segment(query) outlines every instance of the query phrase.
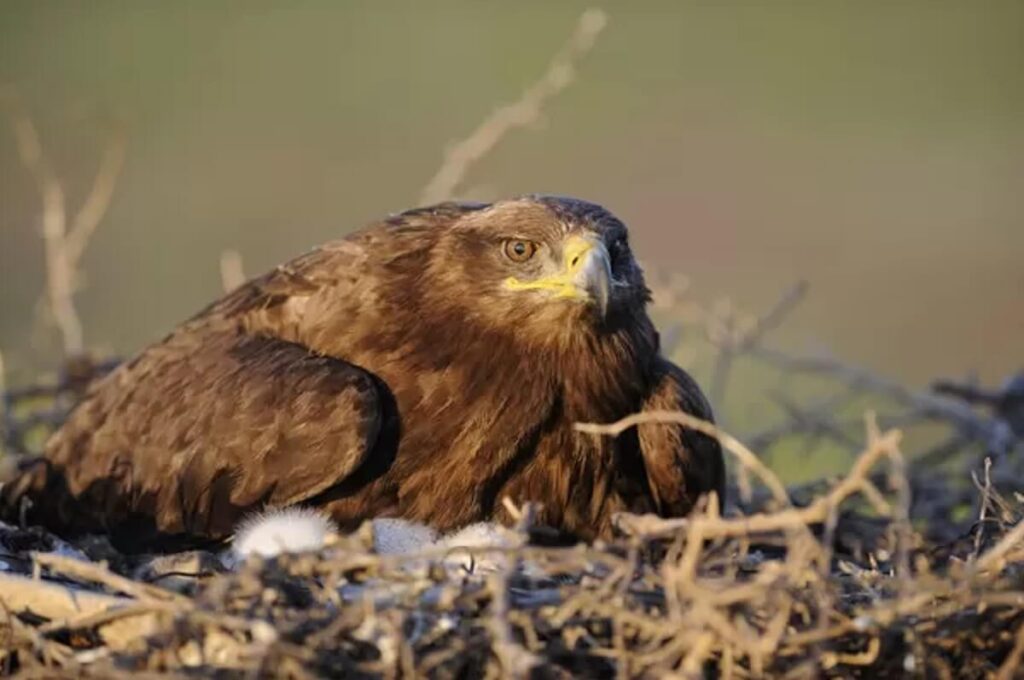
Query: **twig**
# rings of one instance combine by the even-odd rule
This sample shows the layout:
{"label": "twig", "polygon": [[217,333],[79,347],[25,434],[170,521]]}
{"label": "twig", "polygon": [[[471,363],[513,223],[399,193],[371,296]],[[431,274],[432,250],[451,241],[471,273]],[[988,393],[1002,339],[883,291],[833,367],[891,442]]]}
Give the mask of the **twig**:
{"label": "twig", "polygon": [[174,602],[184,603],[188,601],[185,597],[161,588],[137,582],[113,573],[103,566],[52,553],[37,553],[32,554],[35,563],[56,573],[101,584],[113,590],[145,601]]}
{"label": "twig", "polygon": [[610,424],[584,423],[575,423],[574,428],[578,431],[599,435],[617,436],[628,429],[643,423],[678,424],[719,440],[721,444],[735,456],[743,466],[748,468],[763,481],[775,500],[785,506],[790,504],[788,493],[779,479],[758,457],[738,440],[723,431],[713,424],[681,411],[646,411],[628,416]]}
{"label": "twig", "polygon": [[107,595],[69,587],[56,583],[31,579],[15,575],[0,574],[0,600],[8,610],[18,613],[29,613],[49,619],[49,623],[39,627],[39,633],[46,635],[58,630],[81,628],[99,628],[104,642],[114,649],[121,648],[151,631],[155,625],[153,609],[146,605],[139,605],[129,598]]}
{"label": "twig", "polygon": [[[709,332],[708,337],[716,347],[717,351],[709,391],[709,399],[718,413],[717,420],[724,424],[728,422],[727,414],[724,408],[725,394],[735,358],[758,345],[766,334],[778,326],[803,298],[808,287],[807,281],[799,281],[783,294],[777,302],[764,314],[757,318],[744,331],[737,331],[734,314],[727,315],[722,321],[724,328],[719,341],[715,342],[714,334]],[[744,466],[738,471],[738,483],[741,499],[745,504],[749,504],[751,497],[748,467]]]}
{"label": "twig", "polygon": [[708,517],[665,519],[651,515],[636,516],[633,526],[640,532],[648,536],[670,535],[681,528],[689,528],[701,540],[712,538],[729,538],[762,534],[826,522],[831,512],[847,498],[873,485],[869,479],[870,471],[882,457],[891,456],[897,449],[901,435],[899,431],[893,430],[882,434],[863,451],[846,477],[831,489],[827,494],[816,499],[808,506],[801,508],[787,508],[771,513],[760,513],[738,518],[720,518]]}
{"label": "twig", "polygon": [[220,259],[220,269],[222,288],[224,292],[231,292],[245,283],[246,277],[244,273],[243,260],[241,255],[238,251],[231,249],[222,251]]}
{"label": "twig", "polygon": [[752,324],[742,331],[737,331],[732,314],[722,321],[727,326],[716,344],[718,351],[709,391],[709,398],[716,407],[722,405],[733,361],[737,356],[751,350],[760,343],[766,334],[778,327],[790,313],[795,309],[805,296],[808,286],[807,281],[799,281],[786,291],[767,312],[756,318]]}
{"label": "twig", "polygon": [[751,449],[763,450],[785,437],[797,435],[828,436],[834,441],[856,451],[860,445],[831,417],[857,395],[853,390],[845,390],[839,394],[823,400],[818,404],[802,406],[792,402],[786,394],[780,391],[773,391],[769,393],[779,407],[783,410],[787,420],[780,424],[747,437]]}
{"label": "twig", "polygon": [[38,615],[51,619],[63,619],[83,614],[90,615],[130,604],[132,599],[75,589],[56,583],[31,579],[20,576],[0,573],[0,598],[8,609],[17,612],[29,610]]}
{"label": "twig", "polygon": [[757,345],[749,350],[750,355],[779,367],[787,372],[831,375],[855,387],[883,394],[912,407],[925,416],[944,420],[954,424],[971,438],[983,441],[996,453],[1006,453],[1014,444],[1013,434],[1005,423],[981,417],[968,406],[955,400],[913,390],[863,368],[851,365],[827,356],[798,357]]}
{"label": "twig", "polygon": [[1020,521],[1014,528],[1007,533],[991,548],[980,556],[973,566],[975,574],[990,571],[1000,571],[1008,554],[1013,550],[1021,547],[1024,542],[1024,521]]}
{"label": "twig", "polygon": [[1016,632],[1014,645],[1011,651],[998,670],[995,676],[995,680],[1012,680],[1012,678],[1017,677],[1017,672],[1020,666],[1022,657],[1024,657],[1024,624],[1021,624]]}
{"label": "twig", "polygon": [[971,475],[975,485],[981,493],[980,505],[978,523],[978,529],[975,535],[973,560],[977,558],[981,551],[983,541],[985,532],[986,522],[991,501],[992,491],[991,468],[991,457],[986,457],[984,461],[984,485],[980,484],[976,474],[972,469]]}
{"label": "twig", "polygon": [[702,670],[703,663],[709,655],[716,639],[711,633],[704,633],[698,637],[696,641],[686,654],[680,669],[686,678],[700,679],[704,677]]}
{"label": "twig", "polygon": [[934,381],[931,387],[934,392],[958,398],[969,403],[988,405],[992,406],[997,405],[1003,396],[1002,391],[990,390],[973,385],[966,385],[946,380]]}
{"label": "twig", "polygon": [[87,198],[69,222],[65,195],[62,184],[45,156],[37,129],[27,110],[18,97],[10,92],[1,92],[0,101],[8,109],[17,149],[22,163],[32,176],[42,201],[42,232],[44,241],[47,284],[46,297],[51,314],[60,331],[66,356],[78,356],[84,351],[83,328],[73,299],[79,284],[79,262],[89,241],[106,212],[125,159],[126,137],[120,132],[115,132],[105,152]]}
{"label": "twig", "polygon": [[74,216],[64,242],[65,255],[73,271],[77,271],[80,260],[88,244],[108,209],[125,162],[127,149],[127,136],[121,128],[115,126],[108,144],[105,149],[91,188],[84,202]]}
{"label": "twig", "polygon": [[431,204],[450,199],[455,195],[472,165],[492,151],[511,130],[529,125],[538,120],[546,103],[574,81],[577,63],[592,49],[598,36],[607,23],[607,16],[602,10],[593,8],[585,11],[579,18],[576,28],[565,45],[554,58],[541,78],[524,92],[518,101],[498,108],[467,137],[449,149],[440,168],[422,191],[421,204]]}

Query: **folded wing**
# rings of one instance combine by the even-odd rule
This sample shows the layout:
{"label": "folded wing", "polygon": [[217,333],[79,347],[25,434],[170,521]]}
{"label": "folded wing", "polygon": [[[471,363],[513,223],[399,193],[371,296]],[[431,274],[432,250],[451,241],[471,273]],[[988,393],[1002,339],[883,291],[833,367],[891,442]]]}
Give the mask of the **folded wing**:
{"label": "folded wing", "polygon": [[[670,517],[683,517],[692,509],[693,503],[700,495],[717,492],[720,505],[725,501],[725,470],[720,444],[716,439],[680,425],[660,423],[646,423],[638,426],[638,435],[649,483],[660,515]],[[658,360],[656,385],[643,407],[643,411],[682,411],[703,420],[713,422],[712,410],[698,385],[685,371],[665,360]]]}
{"label": "folded wing", "polygon": [[46,458],[14,484],[35,488],[3,489],[8,498],[28,492],[33,501],[29,519],[74,532],[106,531],[122,544],[144,545],[178,536],[215,540],[228,536],[241,516],[257,507],[299,504],[347,478],[372,455],[382,425],[381,386],[371,375],[338,359],[318,355],[287,341],[221,329],[173,337],[148,350],[118,372],[72,414],[70,421],[50,440]]}

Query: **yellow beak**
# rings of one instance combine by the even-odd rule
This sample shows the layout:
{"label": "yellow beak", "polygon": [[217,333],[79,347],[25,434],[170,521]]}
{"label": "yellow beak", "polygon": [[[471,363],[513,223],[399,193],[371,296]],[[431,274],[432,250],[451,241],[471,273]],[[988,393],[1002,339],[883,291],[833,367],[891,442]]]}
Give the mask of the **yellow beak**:
{"label": "yellow beak", "polygon": [[539,278],[532,281],[521,281],[513,277],[506,280],[506,287],[513,290],[549,290],[557,296],[582,300],[594,303],[603,319],[607,310],[611,277],[611,266],[609,253],[603,242],[594,237],[572,235],[566,241],[563,248],[563,264],[562,271],[555,275]]}

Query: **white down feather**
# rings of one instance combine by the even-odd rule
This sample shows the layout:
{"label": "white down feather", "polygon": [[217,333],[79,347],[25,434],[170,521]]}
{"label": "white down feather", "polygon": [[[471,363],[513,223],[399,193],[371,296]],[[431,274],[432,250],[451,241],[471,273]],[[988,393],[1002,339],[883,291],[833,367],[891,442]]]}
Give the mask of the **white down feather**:
{"label": "white down feather", "polygon": [[293,553],[319,550],[325,546],[328,538],[337,532],[335,525],[328,517],[312,509],[293,507],[267,510],[244,519],[237,527],[232,544],[232,551],[235,557],[243,561],[251,555],[259,555],[263,557],[271,557],[284,553]]}

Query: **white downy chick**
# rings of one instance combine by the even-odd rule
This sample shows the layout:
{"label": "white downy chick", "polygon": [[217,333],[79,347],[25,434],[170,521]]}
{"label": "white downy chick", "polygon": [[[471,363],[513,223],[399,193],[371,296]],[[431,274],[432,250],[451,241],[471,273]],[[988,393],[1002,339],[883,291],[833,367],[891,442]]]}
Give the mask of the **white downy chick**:
{"label": "white downy chick", "polygon": [[328,517],[312,509],[297,507],[267,510],[248,517],[238,525],[232,543],[231,552],[236,559],[241,562],[251,555],[259,555],[263,557],[271,557],[284,553],[301,552],[319,550],[325,546],[329,537],[337,532],[337,528]]}
{"label": "white downy chick", "polygon": [[522,545],[522,537],[510,531],[505,527],[496,523],[480,522],[465,527],[458,531],[443,537],[436,542],[437,547],[447,548],[450,552],[445,559],[446,567],[472,573],[486,573],[508,568],[509,562],[507,556],[499,552],[480,550],[486,548],[510,548]]}
{"label": "white downy chick", "polygon": [[434,547],[438,537],[436,532],[428,526],[407,520],[395,518],[379,518],[372,520],[373,540],[374,551],[378,554],[385,555],[407,554],[421,552]]}
{"label": "white downy chick", "polygon": [[[413,554],[426,551],[447,550],[448,554],[443,560],[444,566],[450,571],[461,573],[491,572],[505,567],[507,562],[504,556],[483,549],[512,547],[521,544],[521,539],[500,524],[483,522],[470,525],[448,535],[440,536],[431,528],[419,523],[401,519],[383,518],[372,520],[375,552],[384,555]],[[414,570],[425,568],[426,564],[416,561],[408,563],[407,568]]]}

